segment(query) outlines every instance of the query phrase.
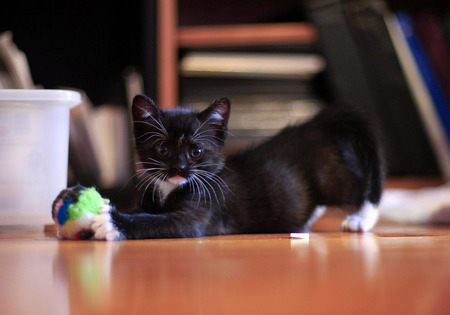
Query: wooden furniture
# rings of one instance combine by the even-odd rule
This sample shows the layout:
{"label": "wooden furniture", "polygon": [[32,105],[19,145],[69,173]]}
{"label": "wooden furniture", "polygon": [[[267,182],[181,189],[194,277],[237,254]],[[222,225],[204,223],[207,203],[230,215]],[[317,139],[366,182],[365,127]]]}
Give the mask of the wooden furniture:
{"label": "wooden furniture", "polygon": [[158,104],[165,109],[178,105],[178,52],[179,48],[200,47],[241,46],[295,44],[309,44],[315,42],[317,38],[317,33],[314,27],[309,23],[300,22],[296,23],[247,24],[239,24],[204,26],[178,26],[177,5],[177,0],[157,0],[158,19],[157,28],[157,63],[158,67],[157,80]]}

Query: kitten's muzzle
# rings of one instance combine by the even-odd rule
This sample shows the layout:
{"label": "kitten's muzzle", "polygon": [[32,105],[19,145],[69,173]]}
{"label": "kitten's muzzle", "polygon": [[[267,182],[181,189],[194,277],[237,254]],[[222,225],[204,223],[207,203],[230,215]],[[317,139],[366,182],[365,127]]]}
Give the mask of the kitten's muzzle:
{"label": "kitten's muzzle", "polygon": [[188,168],[189,166],[187,158],[182,154],[180,154],[175,162],[170,166],[169,177],[177,176],[178,175],[182,177],[187,178],[188,176]]}
{"label": "kitten's muzzle", "polygon": [[189,176],[188,164],[178,164],[171,166],[171,167],[168,173],[169,177],[182,176],[180,177],[188,178]]}
{"label": "kitten's muzzle", "polygon": [[189,173],[187,169],[188,168],[171,168],[173,169],[169,170],[169,178],[171,177],[180,176],[186,178],[190,177],[189,176]]}

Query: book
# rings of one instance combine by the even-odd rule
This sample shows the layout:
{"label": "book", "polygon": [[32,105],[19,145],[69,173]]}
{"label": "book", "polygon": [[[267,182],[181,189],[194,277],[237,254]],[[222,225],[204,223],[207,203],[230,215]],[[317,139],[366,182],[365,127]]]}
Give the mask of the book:
{"label": "book", "polygon": [[415,33],[411,18],[405,13],[398,13],[390,16],[386,19],[389,31],[393,40],[394,46],[400,58],[401,65],[416,101],[417,106],[421,114],[421,117],[427,129],[429,137],[434,149],[442,174],[446,179],[450,179],[450,143],[449,139],[450,117],[445,109],[446,104],[439,86],[437,82],[431,66],[424,53]]}
{"label": "book", "polygon": [[327,61],[325,74],[330,86],[332,101],[345,106],[352,106],[366,113],[377,128],[383,140],[389,175],[404,176],[419,176],[439,174],[436,158],[420,115],[400,66],[398,57],[385,24],[385,16],[388,11],[383,1],[374,0],[349,0],[344,2],[337,0],[319,0],[308,3],[308,11],[311,19],[319,30],[319,47]]}
{"label": "book", "polygon": [[396,13],[397,18],[414,57],[414,59],[419,69],[424,81],[433,101],[434,105],[441,122],[449,140],[450,138],[450,106],[447,101],[441,85],[437,77],[435,69],[432,65],[429,58],[424,49],[417,35],[411,16],[404,12]]}
{"label": "book", "polygon": [[309,79],[321,71],[325,68],[325,60],[320,55],[314,54],[291,53],[225,52],[190,52],[181,59],[179,67],[181,75],[186,76],[208,77],[245,78],[263,78],[298,79]]}
{"label": "book", "polygon": [[447,43],[441,22],[437,14],[430,11],[423,11],[416,13],[413,17],[415,30],[427,56],[428,56],[446,97],[447,103],[448,105],[450,101],[450,48],[449,50],[450,41]]}

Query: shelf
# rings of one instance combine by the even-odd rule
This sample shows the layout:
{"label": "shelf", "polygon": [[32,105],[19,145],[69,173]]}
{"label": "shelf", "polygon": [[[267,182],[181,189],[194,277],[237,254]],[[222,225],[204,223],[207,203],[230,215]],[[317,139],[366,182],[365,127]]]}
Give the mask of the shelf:
{"label": "shelf", "polygon": [[315,28],[312,24],[303,22],[297,23],[285,23],[253,24],[221,25],[179,27],[178,32],[178,45],[180,48],[222,46],[240,46],[263,45],[298,44],[309,44],[314,43],[317,39],[317,32]]}
{"label": "shelf", "polygon": [[310,23],[300,22],[278,23],[238,24],[195,26],[178,26],[178,0],[157,0],[158,25],[158,45],[157,58],[158,70],[157,74],[158,88],[158,104],[163,108],[174,108],[178,102],[178,49],[183,48],[208,47],[234,47],[297,44],[311,44],[317,41],[318,35],[315,27]]}

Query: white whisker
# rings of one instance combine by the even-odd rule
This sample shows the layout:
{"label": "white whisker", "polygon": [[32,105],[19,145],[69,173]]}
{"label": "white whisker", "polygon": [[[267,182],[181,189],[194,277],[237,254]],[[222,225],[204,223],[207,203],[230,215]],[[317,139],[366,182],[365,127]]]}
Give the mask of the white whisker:
{"label": "white whisker", "polygon": [[[165,135],[158,132],[147,132],[134,139],[137,141],[145,142],[149,141],[154,138],[158,138],[154,142],[155,145],[157,142],[163,142],[167,141],[167,137]],[[149,136],[143,140],[140,139],[146,136]]]}
{"label": "white whisker", "polygon": [[212,205],[212,198],[211,194],[208,189],[204,183],[202,178],[195,174],[193,174],[192,177],[196,182],[199,186],[199,193],[201,189],[201,191],[203,195],[206,195],[205,192],[207,193],[209,200],[210,208]]}

